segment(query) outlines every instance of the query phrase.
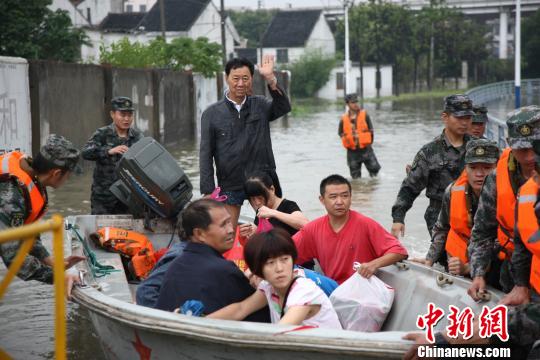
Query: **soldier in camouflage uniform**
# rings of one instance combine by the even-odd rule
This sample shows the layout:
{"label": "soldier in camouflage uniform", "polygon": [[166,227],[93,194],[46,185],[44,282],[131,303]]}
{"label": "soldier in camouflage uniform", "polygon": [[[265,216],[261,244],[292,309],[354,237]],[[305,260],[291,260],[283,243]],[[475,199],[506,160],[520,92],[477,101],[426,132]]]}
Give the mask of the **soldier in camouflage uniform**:
{"label": "soldier in camouflage uniform", "polygon": [[[47,186],[55,188],[62,186],[72,171],[79,170],[78,166],[79,152],[70,141],[61,136],[52,134],[48,137],[44,145],[34,159],[25,156],[19,152],[8,153],[0,157],[2,172],[0,176],[0,230],[21,226],[37,220],[45,213],[47,205]],[[35,280],[49,284],[53,282],[52,258],[38,236],[29,254],[26,257],[17,275],[22,280]],[[0,244],[0,254],[6,266],[10,266],[20,247],[20,242],[8,242]],[[78,275],[65,273],[69,291],[73,282],[78,282]],[[85,257],[71,256],[66,259],[67,269]]]}
{"label": "soldier in camouflage uniform", "polygon": [[473,111],[476,113],[473,117],[471,127],[468,133],[473,136],[480,138],[485,138],[485,132],[488,120],[487,112],[487,108],[484,106],[474,106]]}
{"label": "soldier in camouflage uniform", "polygon": [[426,196],[431,200],[424,216],[430,236],[432,228],[436,221],[441,207],[443,194],[446,187],[460,175],[464,168],[464,160],[466,144],[472,137],[466,133],[469,129],[474,114],[471,100],[467,96],[458,94],[445,97],[445,106],[441,116],[445,126],[441,135],[422,147],[415,157],[410,171],[403,181],[395,203],[392,208],[393,223],[391,232],[396,237],[404,235],[405,231],[404,221],[406,213],[412,206],[414,201],[425,187]]}
{"label": "soldier in camouflage uniform", "polygon": [[84,147],[82,151],[82,156],[84,159],[96,162],[93,175],[93,180],[91,196],[91,213],[95,215],[102,214],[123,214],[127,213],[127,207],[116,198],[109,189],[112,184],[118,179],[115,171],[117,163],[125,152],[135,143],[142,138],[142,134],[139,130],[132,128],[134,108],[131,99],[124,97],[116,97],[111,102],[111,110],[110,115],[113,121],[110,125],[100,128],[93,134]]}
{"label": "soldier in camouflage uniform", "polygon": [[[497,266],[497,262],[492,260],[494,254],[502,250],[506,252],[507,256],[500,266],[500,281],[503,291],[508,292],[513,288],[513,281],[510,271],[509,250],[503,248],[498,237],[499,222],[497,218],[498,206],[508,206],[508,204],[497,204],[497,196],[499,191],[497,183],[498,172],[495,171],[486,178],[481,194],[468,249],[471,271],[473,282],[467,293],[477,301],[480,292],[484,291],[486,284],[484,277],[490,266]],[[539,108],[535,106],[528,106],[519,109],[511,113],[507,121],[508,131],[507,141],[511,150],[508,156],[508,178],[514,195],[533,173],[535,165],[532,141],[540,136],[540,123]],[[501,224],[502,231],[508,233],[506,226],[512,226],[512,232],[514,223],[510,224]],[[504,158],[503,152],[500,162]],[[514,240],[510,237],[510,242]]]}
{"label": "soldier in camouflage uniform", "polygon": [[[495,142],[485,139],[474,139],[467,142],[465,160],[468,183],[465,188],[465,195],[467,199],[467,210],[468,218],[464,220],[469,223],[471,228],[475,213],[477,209],[481,188],[486,176],[494,169],[499,157],[499,148]],[[425,260],[420,262],[430,266],[444,255],[448,236],[451,226],[450,216],[451,212],[451,192],[455,182],[452,182],[446,189],[443,196],[442,206],[439,214],[438,219],[433,228],[432,242]],[[448,260],[448,269],[450,273],[458,275],[469,275],[469,264],[461,261],[457,256]]]}
{"label": "soldier in camouflage uniform", "polygon": [[[348,108],[348,112],[342,116],[338,129],[338,134],[342,139],[342,141],[347,150],[347,162],[350,172],[352,178],[361,178],[362,164],[365,165],[371,177],[376,176],[380,170],[381,167],[376,157],[372,147],[374,136],[373,126],[370,117],[358,103],[358,98],[356,94],[349,94],[345,96],[345,101]],[[369,133],[371,138],[369,144],[361,146],[357,131],[358,123],[358,116],[360,112],[364,112],[365,116],[365,124]],[[349,145],[344,139],[347,135],[344,129],[344,118],[346,115],[350,125],[351,130],[349,135],[352,139]]]}

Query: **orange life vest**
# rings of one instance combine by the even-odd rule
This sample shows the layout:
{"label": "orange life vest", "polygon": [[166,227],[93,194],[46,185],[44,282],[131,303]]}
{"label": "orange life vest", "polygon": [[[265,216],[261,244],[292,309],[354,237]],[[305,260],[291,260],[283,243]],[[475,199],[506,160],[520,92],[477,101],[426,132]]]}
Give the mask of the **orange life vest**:
{"label": "orange life vest", "polygon": [[366,147],[372,143],[372,134],[367,124],[366,119],[366,110],[362,110],[358,112],[356,120],[356,134],[358,141],[359,146],[357,147],[355,142],[352,123],[348,112],[342,115],[343,128],[342,143],[345,148],[352,150],[359,148],[361,149]]}
{"label": "orange life vest", "polygon": [[450,257],[458,257],[463,264],[468,263],[467,247],[471,233],[472,223],[471,219],[469,219],[469,213],[466,198],[466,188],[468,185],[468,179],[466,171],[463,171],[459,178],[454,183],[451,188],[450,201],[450,211],[449,215],[450,219],[450,229],[447,238],[445,248]]}
{"label": "orange life vest", "polygon": [[0,156],[1,176],[7,178],[16,178],[21,189],[23,189],[27,213],[23,224],[28,224],[32,223],[40,218],[45,214],[47,206],[47,198],[46,193],[42,193],[37,185],[29,174],[20,167],[20,162],[23,157],[22,153],[17,151],[13,151]]}
{"label": "orange life vest", "polygon": [[516,197],[511,184],[508,167],[511,150],[510,148],[506,148],[503,152],[498,162],[496,170],[497,204],[496,216],[498,223],[498,240],[501,246],[505,248],[506,251],[500,251],[498,257],[502,260],[506,259],[507,255],[511,255],[514,249],[513,236],[514,238],[515,213]]}
{"label": "orange life vest", "polygon": [[105,227],[98,230],[97,234],[98,234],[100,244],[106,249],[118,252],[131,258],[132,265],[135,271],[135,275],[140,278],[145,278],[155,265],[157,261],[154,255],[153,245],[147,237],[140,233],[119,228],[109,227]]}
{"label": "orange life vest", "polygon": [[537,199],[538,190],[538,186],[532,177],[519,190],[517,215],[516,224],[521,239],[523,243],[532,254],[532,259],[530,277],[530,283],[536,292],[540,293],[540,241],[533,242],[533,236],[539,229],[537,220],[534,209],[534,206]]}

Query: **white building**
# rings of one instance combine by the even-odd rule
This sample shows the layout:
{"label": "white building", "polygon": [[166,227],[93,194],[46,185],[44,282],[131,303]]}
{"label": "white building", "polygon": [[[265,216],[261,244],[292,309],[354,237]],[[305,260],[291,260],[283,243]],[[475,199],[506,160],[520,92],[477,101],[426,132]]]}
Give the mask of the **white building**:
{"label": "white building", "polygon": [[[317,92],[317,97],[330,100],[334,100],[344,97],[344,67],[341,65],[332,70],[329,81]],[[372,98],[376,97],[376,66],[373,64],[363,66],[363,98]],[[393,81],[391,65],[381,65],[380,69],[381,73],[381,83],[380,96],[388,96],[392,95],[392,89]],[[347,93],[358,93],[360,96],[360,69],[358,64],[353,64],[349,73],[350,85],[351,89]],[[294,76],[292,76],[291,81],[294,81]]]}
{"label": "white building", "polygon": [[123,12],[123,0],[53,0],[49,8],[54,11],[58,9],[67,11],[71,19],[72,23],[75,27],[93,27],[98,26],[109,13],[119,13]]}
{"label": "white building", "polygon": [[[142,43],[147,43],[162,35],[159,2],[156,2],[148,12],[109,13],[103,20],[98,27],[87,30],[92,46],[82,46],[82,60],[97,60],[99,56],[99,47],[103,45],[108,46],[112,43],[127,37],[131,42],[138,41]],[[211,42],[221,44],[221,34],[220,15],[216,6],[209,0],[163,0],[164,5],[166,38],[168,42],[177,37],[186,37],[194,39],[205,36]],[[240,44],[240,38],[232,22],[227,17],[226,24],[226,49],[227,57],[232,56],[235,44]]]}
{"label": "white building", "polygon": [[299,59],[307,51],[314,50],[318,50],[324,55],[331,57],[335,57],[335,40],[332,32],[325,18],[321,9],[298,10],[282,11],[277,12],[268,27],[263,37],[262,44],[262,49],[263,55],[270,54],[276,56],[277,63],[285,64],[293,62]]}

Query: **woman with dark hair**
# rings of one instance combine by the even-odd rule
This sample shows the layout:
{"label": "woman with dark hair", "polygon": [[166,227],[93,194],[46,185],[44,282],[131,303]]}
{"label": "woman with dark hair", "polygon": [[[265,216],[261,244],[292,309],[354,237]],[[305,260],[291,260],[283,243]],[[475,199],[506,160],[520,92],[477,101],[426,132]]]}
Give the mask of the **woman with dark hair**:
{"label": "woman with dark hair", "polygon": [[281,228],[285,230],[292,236],[309,221],[303,214],[297,204],[293,201],[278,197],[271,177],[266,172],[253,172],[247,179],[244,185],[244,190],[251,205],[256,212],[256,217],[253,224],[244,224],[240,225],[240,236],[250,237],[255,234],[260,218],[266,218],[275,227]]}
{"label": "woman with dark hair", "polygon": [[268,304],[272,323],[295,325],[304,325],[324,328],[341,329],[341,325],[329,299],[323,291],[311,280],[298,275],[293,268],[294,262],[297,257],[297,250],[291,237],[285,230],[277,228],[266,232],[256,234],[247,241],[244,250],[245,260],[253,274],[265,279],[259,283],[257,291],[243,301],[231,304],[207,316],[213,318],[235,320],[241,320],[254,312],[263,308]]}

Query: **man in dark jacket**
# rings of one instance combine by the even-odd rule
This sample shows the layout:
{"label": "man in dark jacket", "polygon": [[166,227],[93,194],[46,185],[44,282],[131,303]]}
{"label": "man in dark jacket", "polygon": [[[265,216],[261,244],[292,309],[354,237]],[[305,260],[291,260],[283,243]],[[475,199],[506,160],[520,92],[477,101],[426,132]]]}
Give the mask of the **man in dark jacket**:
{"label": "man in dark jacket", "polygon": [[[204,314],[209,314],[230,304],[244,300],[256,290],[251,287],[247,278],[234,263],[223,258],[222,254],[232,247],[234,240],[234,234],[230,215],[223,204],[211,199],[200,199],[189,205],[182,213],[182,224],[184,232],[189,241],[186,245],[182,254],[174,259],[165,275],[157,303],[156,308],[171,311],[181,307],[187,300],[198,300],[204,304]],[[245,319],[249,321],[269,322],[268,308],[264,308]]]}
{"label": "man in dark jacket", "polygon": [[255,170],[263,170],[272,177],[277,196],[282,197],[281,189],[277,175],[270,135],[270,122],[288,113],[292,109],[285,93],[277,84],[277,80],[274,74],[274,57],[268,55],[263,57],[262,65],[258,66],[258,71],[267,82],[272,100],[263,96],[251,95],[254,65],[246,59],[233,59],[228,62],[225,69],[228,88],[224,98],[206,109],[201,119],[200,166],[200,190],[203,195],[211,194],[215,187],[214,176],[214,163],[215,163],[218,185],[227,196],[226,206],[232,217],[233,228],[236,228],[241,206],[246,198],[243,187],[247,175]]}

